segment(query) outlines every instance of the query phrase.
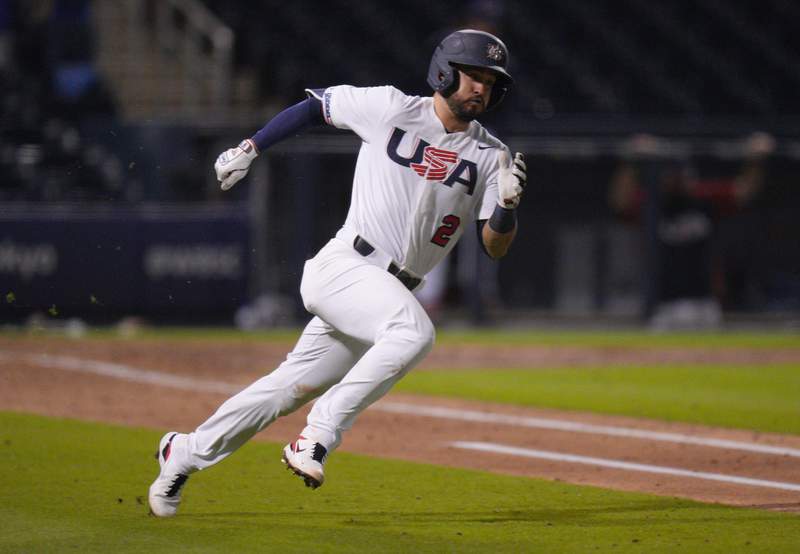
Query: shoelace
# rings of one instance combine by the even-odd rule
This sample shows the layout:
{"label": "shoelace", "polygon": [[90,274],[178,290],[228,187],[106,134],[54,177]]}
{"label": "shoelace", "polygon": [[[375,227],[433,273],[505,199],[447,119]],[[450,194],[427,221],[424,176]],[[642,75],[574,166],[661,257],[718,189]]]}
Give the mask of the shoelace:
{"label": "shoelace", "polygon": [[320,463],[324,463],[327,456],[327,449],[319,443],[315,443],[314,448],[312,455],[312,459]]}

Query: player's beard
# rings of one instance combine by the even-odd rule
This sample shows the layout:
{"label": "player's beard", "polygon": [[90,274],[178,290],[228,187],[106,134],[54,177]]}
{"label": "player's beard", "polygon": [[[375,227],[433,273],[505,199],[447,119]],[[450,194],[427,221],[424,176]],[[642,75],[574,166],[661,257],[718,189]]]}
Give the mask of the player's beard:
{"label": "player's beard", "polygon": [[470,122],[478,117],[484,110],[483,103],[479,104],[470,102],[471,99],[463,100],[457,100],[454,93],[445,99],[448,106],[457,119],[466,122]]}

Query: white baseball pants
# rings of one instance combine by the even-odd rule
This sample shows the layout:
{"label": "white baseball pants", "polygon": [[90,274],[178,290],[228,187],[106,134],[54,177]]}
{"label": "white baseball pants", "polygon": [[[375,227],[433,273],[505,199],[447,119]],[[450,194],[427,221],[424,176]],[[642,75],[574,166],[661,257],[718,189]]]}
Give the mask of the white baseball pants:
{"label": "white baseball pants", "polygon": [[292,352],[278,368],[226,401],[210,418],[189,435],[189,458],[187,470],[196,470],[211,466],[228,456],[278,417],[293,412],[311,399],[320,395],[308,416],[302,435],[321,444],[331,451],[340,444],[343,432],[350,428],[359,413],[386,393],[395,382],[424,358],[433,345],[435,333],[431,321],[412,293],[371,256],[365,257],[356,252],[349,241],[334,237],[313,259],[306,261],[300,290],[305,306],[315,316],[306,327]]}

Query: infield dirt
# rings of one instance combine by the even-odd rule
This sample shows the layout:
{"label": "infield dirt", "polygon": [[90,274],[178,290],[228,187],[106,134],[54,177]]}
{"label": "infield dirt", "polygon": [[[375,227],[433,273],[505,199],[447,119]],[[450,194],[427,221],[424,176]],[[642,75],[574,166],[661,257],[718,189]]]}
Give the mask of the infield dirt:
{"label": "infield dirt", "polygon": [[[520,428],[505,424],[458,421],[370,409],[362,414],[340,449],[385,458],[410,460],[658,494],[728,504],[800,512],[800,498],[797,492],[687,478],[458,450],[449,445],[454,441],[484,441],[527,448],[800,484],[800,464],[798,458],[700,446],[543,429]],[[226,341],[210,344],[188,340],[84,341],[80,340],[0,337],[0,392],[0,409],[164,429],[191,430],[215,410],[228,395],[220,393],[196,392],[47,367],[23,356],[29,354],[48,354],[107,362],[201,380],[223,381],[242,388],[280,364],[291,344]],[[498,367],[546,367],[607,364],[708,363],[731,364],[800,362],[800,349],[727,349],[524,347],[503,348],[474,345],[438,345],[417,372],[433,368]],[[454,399],[391,394],[385,400],[522,416],[550,418],[603,425],[612,425],[788,447],[800,449],[800,437],[566,411],[534,409]],[[286,442],[304,425],[306,408],[282,419],[257,436],[259,440]]]}

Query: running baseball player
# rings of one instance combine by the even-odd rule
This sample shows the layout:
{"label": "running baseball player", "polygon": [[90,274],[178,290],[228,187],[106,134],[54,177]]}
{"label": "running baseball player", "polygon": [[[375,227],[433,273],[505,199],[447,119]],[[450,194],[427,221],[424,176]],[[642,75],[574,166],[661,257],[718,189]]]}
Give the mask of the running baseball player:
{"label": "running baseball player", "polygon": [[214,168],[224,191],[246,176],[253,160],[273,144],[313,124],[324,123],[355,132],[362,140],[355,168],[351,204],[343,228],[305,265],[300,288],[305,308],[313,315],[293,350],[279,367],[223,403],[215,413],[191,433],[168,432],[160,441],[157,456],[161,471],[148,492],[151,512],[160,517],[176,515],[182,489],[190,474],[218,463],[275,420],[318,396],[298,437],[283,448],[283,463],[313,489],[324,483],[324,462],[362,411],[381,397],[429,352],[434,342],[434,327],[412,291],[421,287],[425,275],[450,251],[472,221],[476,221],[484,250],[494,259],[504,256],[516,233],[516,210],[526,183],[526,166],[520,153],[512,159],[508,148],[474,120],[500,103],[512,83],[505,43],[489,33],[464,29],[447,36],[434,50],[428,74],[433,97],[411,97],[390,86],[360,88],[344,85],[307,91],[307,99],[281,112],[252,137],[219,155]]}

